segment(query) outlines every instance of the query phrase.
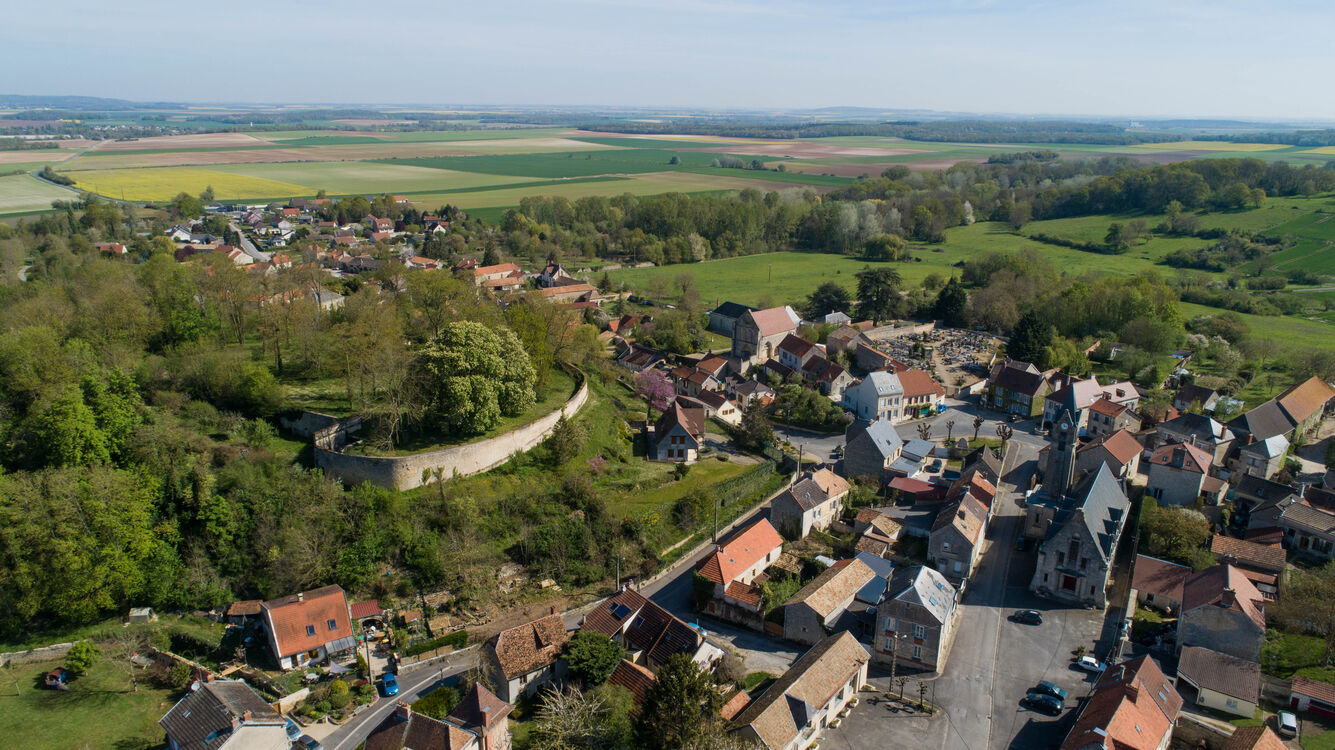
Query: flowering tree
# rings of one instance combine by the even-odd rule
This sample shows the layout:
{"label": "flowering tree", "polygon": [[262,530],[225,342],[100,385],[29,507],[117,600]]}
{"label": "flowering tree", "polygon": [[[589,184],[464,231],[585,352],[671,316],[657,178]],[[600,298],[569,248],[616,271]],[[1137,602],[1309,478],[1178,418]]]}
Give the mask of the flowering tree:
{"label": "flowering tree", "polygon": [[660,412],[665,410],[670,406],[675,395],[673,386],[669,378],[664,374],[656,370],[646,369],[637,375],[635,381],[636,393],[645,400],[649,407]]}

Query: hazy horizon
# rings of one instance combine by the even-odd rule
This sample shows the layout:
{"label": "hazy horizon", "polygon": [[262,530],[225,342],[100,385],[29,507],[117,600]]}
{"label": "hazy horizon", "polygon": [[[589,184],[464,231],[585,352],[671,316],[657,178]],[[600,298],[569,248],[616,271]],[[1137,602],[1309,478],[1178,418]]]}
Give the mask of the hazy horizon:
{"label": "hazy horizon", "polygon": [[1001,116],[1308,121],[1335,120],[1335,101],[1319,95],[1331,66],[1326,30],[1335,26],[1335,8],[1306,0],[1263,8],[1233,0],[1164,4],[1127,0],[1114,13],[1093,2],[960,0],[896,2],[870,7],[848,2],[659,0],[575,0],[562,4],[499,0],[485,6],[391,1],[372,7],[347,2],[266,4],[245,0],[208,13],[186,4],[148,0],[123,9],[78,0],[63,4],[26,4],[13,8],[0,35],[0,65],[23,74],[7,84],[13,94],[86,96],[189,103],[428,105],[432,102],[489,102],[502,107],[595,107],[787,110],[845,107],[987,114]]}

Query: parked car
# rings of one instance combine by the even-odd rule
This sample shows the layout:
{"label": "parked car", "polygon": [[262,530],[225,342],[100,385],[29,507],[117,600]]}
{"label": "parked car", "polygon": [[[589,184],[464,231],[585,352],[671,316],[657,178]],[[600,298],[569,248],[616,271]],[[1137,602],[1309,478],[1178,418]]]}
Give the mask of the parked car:
{"label": "parked car", "polygon": [[1283,737],[1290,738],[1296,738],[1299,733],[1299,729],[1297,717],[1294,713],[1287,711],[1279,711],[1277,717],[1278,734]]}
{"label": "parked car", "polygon": [[1045,695],[1050,695],[1060,701],[1065,702],[1067,697],[1070,693],[1045,680],[1036,685],[1028,692],[1035,693],[1042,693]]}
{"label": "parked car", "polygon": [[385,673],[382,677],[383,694],[387,697],[399,694],[399,687],[397,683],[396,676],[392,673]]}
{"label": "parked car", "polygon": [[1064,709],[1064,702],[1050,695],[1033,691],[1029,691],[1021,702],[1025,706],[1034,710],[1053,716],[1059,715]]}
{"label": "parked car", "polygon": [[302,734],[301,728],[290,718],[285,718],[285,727],[287,736],[290,741],[296,741]]}
{"label": "parked car", "polygon": [[302,750],[323,750],[323,745],[318,741],[308,735],[302,735],[295,743]]}
{"label": "parked car", "polygon": [[1010,617],[1013,621],[1025,624],[1040,625],[1043,623],[1043,618],[1041,613],[1035,610],[1018,610]]}
{"label": "parked car", "polygon": [[1086,655],[1081,657],[1076,661],[1075,666],[1080,669],[1096,675],[1102,674],[1106,669],[1106,665],[1090,655]]}
{"label": "parked car", "polygon": [[1027,549],[1029,542],[1029,538],[1022,536],[1017,538],[1015,547],[1016,551],[1024,551]]}

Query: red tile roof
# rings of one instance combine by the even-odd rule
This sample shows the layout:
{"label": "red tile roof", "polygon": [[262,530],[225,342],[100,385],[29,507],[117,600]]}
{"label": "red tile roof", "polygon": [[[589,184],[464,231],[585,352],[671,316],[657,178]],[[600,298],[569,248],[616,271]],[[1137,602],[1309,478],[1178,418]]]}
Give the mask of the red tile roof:
{"label": "red tile roof", "polygon": [[1322,410],[1329,401],[1335,397],[1335,389],[1320,379],[1314,376],[1303,382],[1290,388],[1275,399],[1284,411],[1296,422],[1301,423]]}
{"label": "red tile roof", "polygon": [[1116,417],[1129,408],[1125,405],[1116,403],[1104,396],[1095,401],[1090,408],[1092,412],[1111,417]]}
{"label": "red tile roof", "polygon": [[1109,750],[1156,750],[1170,734],[1182,705],[1182,700],[1159,667],[1146,655],[1110,668],[1101,678],[1062,745],[1062,750],[1088,750],[1093,747]]}
{"label": "red tile roof", "polygon": [[261,600],[241,600],[232,602],[225,613],[227,617],[235,617],[254,616],[260,614],[262,604]]}
{"label": "red tile roof", "polygon": [[480,683],[474,683],[469,691],[449,714],[448,718],[467,728],[477,728],[487,731],[499,722],[503,722],[510,713],[512,706],[501,699]]}
{"label": "red tile roof", "polygon": [[[1228,564],[1220,564],[1197,573],[1188,578],[1183,584],[1182,612],[1184,613],[1202,606],[1219,606],[1241,612],[1261,630],[1265,630],[1265,618],[1260,605],[1265,599],[1239,568]],[[1225,607],[1225,593],[1230,588],[1232,592],[1232,603]]]}
{"label": "red tile roof", "polygon": [[904,392],[904,398],[908,398],[932,395],[945,396],[944,388],[934,380],[930,374],[922,370],[908,369],[897,373],[899,380]]}
{"label": "red tile roof", "polygon": [[487,649],[493,652],[507,680],[529,673],[555,662],[570,637],[559,614],[552,614],[534,621],[502,631],[487,641]]}
{"label": "red tile roof", "polygon": [[726,584],[732,582],[744,571],[777,549],[782,547],[782,538],[767,519],[763,518],[738,532],[724,542],[697,566],[698,571],[718,584]]}
{"label": "red tile roof", "polygon": [[1143,451],[1143,445],[1127,430],[1121,429],[1113,433],[1098,438],[1080,449],[1081,452],[1099,447],[1103,448],[1115,461],[1124,466],[1128,464]]}
{"label": "red tile roof", "polygon": [[753,606],[759,606],[762,600],[762,593],[760,589],[753,585],[734,580],[728,584],[725,590],[725,596],[739,602]]}
{"label": "red tile roof", "polygon": [[1211,541],[1211,552],[1222,558],[1232,558],[1230,562],[1259,568],[1274,573],[1282,571],[1286,564],[1286,552],[1282,547],[1272,546],[1216,534]]}
{"label": "red tile roof", "polygon": [[752,311],[748,312],[759,330],[761,336],[769,336],[788,331],[796,330],[797,324],[792,313],[788,307],[776,307],[763,310]]}
{"label": "red tile roof", "polygon": [[1287,750],[1287,747],[1273,731],[1267,726],[1238,727],[1233,734],[1223,746],[1222,750]]}
{"label": "red tile roof", "polygon": [[726,702],[720,710],[720,715],[725,721],[729,721],[746,708],[749,704],[751,700],[750,696],[744,691],[740,690],[735,694]]}
{"label": "red tile roof", "polygon": [[654,674],[644,667],[623,658],[618,664],[608,679],[608,683],[626,688],[632,694],[636,706],[642,705],[656,678]]}
{"label": "red tile roof", "polygon": [[[322,647],[326,644],[340,639],[353,637],[348,605],[345,593],[339,586],[334,585],[264,602],[262,607],[280,658]],[[331,621],[335,627],[328,626]]]}
{"label": "red tile roof", "polygon": [[1168,598],[1178,602],[1182,601],[1184,583],[1192,574],[1192,568],[1145,555],[1137,555],[1133,575],[1132,588],[1142,592]]}
{"label": "red tile roof", "polygon": [[1325,682],[1321,682],[1302,676],[1294,676],[1291,685],[1291,693],[1310,697],[1329,705],[1335,706],[1335,686]]}
{"label": "red tile roof", "polygon": [[379,604],[378,600],[371,600],[354,603],[350,606],[351,617],[358,620],[367,617],[378,615],[382,614],[382,609]]}
{"label": "red tile roof", "polygon": [[1208,474],[1212,461],[1210,454],[1195,445],[1187,443],[1166,443],[1154,451],[1150,457],[1150,463],[1188,472],[1202,474]]}

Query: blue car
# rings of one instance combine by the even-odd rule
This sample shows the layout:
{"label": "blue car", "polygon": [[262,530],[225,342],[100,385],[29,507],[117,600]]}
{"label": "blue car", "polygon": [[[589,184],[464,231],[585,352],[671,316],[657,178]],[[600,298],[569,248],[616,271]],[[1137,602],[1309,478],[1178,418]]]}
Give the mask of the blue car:
{"label": "blue car", "polygon": [[285,718],[286,735],[290,741],[296,741],[302,734],[301,728],[290,718]]}
{"label": "blue car", "polygon": [[387,697],[399,694],[399,687],[395,675],[391,673],[385,673],[382,678],[382,684],[383,694]]}

